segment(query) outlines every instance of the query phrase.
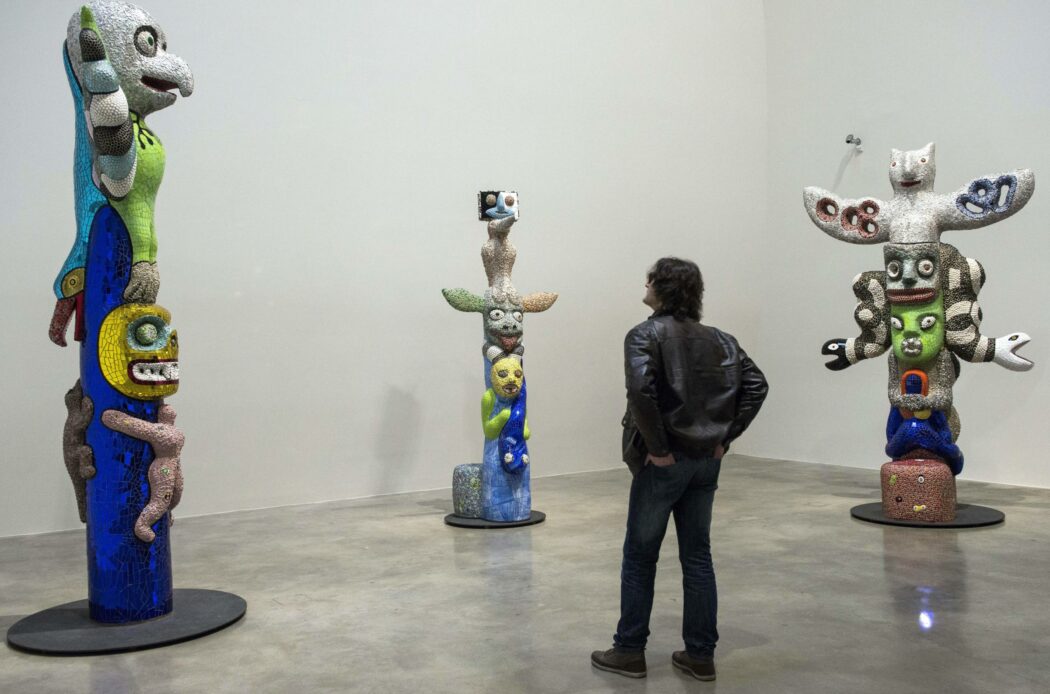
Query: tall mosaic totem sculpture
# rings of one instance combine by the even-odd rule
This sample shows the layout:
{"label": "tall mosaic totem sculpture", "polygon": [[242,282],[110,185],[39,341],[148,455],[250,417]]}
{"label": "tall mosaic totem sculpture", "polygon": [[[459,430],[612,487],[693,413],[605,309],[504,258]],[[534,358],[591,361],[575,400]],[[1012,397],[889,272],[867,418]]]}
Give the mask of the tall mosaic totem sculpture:
{"label": "tall mosaic totem sculpture", "polygon": [[7,641],[14,648],[45,655],[89,655],[131,651],[180,642],[217,631],[241,618],[247,609],[243,598],[218,590],[173,589],[169,527],[184,486],[179,460],[185,437],[175,426],[176,411],[163,400],[177,391],[179,379],[179,345],[169,312],[155,303],[159,288],[154,200],[164,172],[165,151],[157,135],[146,124],[145,117],[176,102],[176,89],[185,97],[193,92],[193,78],[185,62],[167,51],[166,34],[144,10],[126,3],[98,0],[82,7],[71,19],[62,53],[73,100],[75,132],[74,165],[76,235],[72,249],[55,282],[56,303],[49,331],[50,340],[63,347],[71,321],[74,340],[80,343],[80,377],[65,396],[67,417],[63,433],[63,455],[87,538],[88,598],[43,610],[17,621],[7,632]]}
{"label": "tall mosaic totem sculpture", "polygon": [[66,396],[68,416],[63,438],[64,458],[75,489],[81,520],[87,523],[90,617],[111,624],[151,619],[172,611],[172,582],[168,529],[171,509],[178,503],[183,488],[179,460],[184,436],[174,427],[175,413],[162,399],[178,389],[178,339],[168,311],[155,304],[159,283],[153,203],[164,172],[165,151],[158,137],[144,122],[147,115],[176,102],[175,88],[185,97],[193,91],[193,77],[185,62],[168,52],[165,32],[140,8],[117,2],[97,2],[83,7],[70,21],[63,57],[74,103],[75,139],[74,170],[77,232],[74,245],[53,286],[57,297],[49,338],[63,347],[68,324],[75,315],[74,339],[80,342],[80,379]]}
{"label": "tall mosaic totem sculpture", "polygon": [[834,338],[824,343],[822,353],[833,358],[825,366],[836,371],[889,351],[888,393],[890,402],[885,453],[893,459],[882,467],[882,513],[891,520],[923,523],[950,522],[956,518],[955,476],[963,469],[963,455],[957,444],[961,423],[952,402],[953,386],[961,370],[960,359],[969,362],[993,361],[1010,370],[1025,371],[1033,365],[1016,352],[1031,339],[1020,331],[992,339],[979,331],[983,316],[976,297],[986,279],[981,265],[939,239],[943,231],[983,227],[1002,220],[1020,210],[1034,193],[1034,173],[1026,169],[978,178],[950,195],[934,193],[935,147],[932,142],[923,149],[905,152],[893,149],[889,171],[894,197],[888,202],[869,197],[852,200],[815,187],[805,188],[804,203],[811,220],[832,238],[856,244],[884,243],[884,270],[863,272],[854,279],[853,290],[859,302],[853,315],[861,330],[857,338]]}
{"label": "tall mosaic totem sculpture", "polygon": [[487,221],[488,239],[482,247],[481,254],[489,286],[481,297],[465,289],[444,289],[443,294],[450,305],[459,311],[481,313],[483,318],[483,372],[486,388],[481,401],[481,419],[484,441],[482,464],[457,465],[453,475],[454,515],[466,519],[481,519],[493,523],[517,523],[529,520],[531,515],[530,466],[527,444],[530,434],[526,416],[527,391],[523,363],[524,346],[522,342],[524,314],[545,311],[556,301],[557,293],[541,292],[520,296],[510,280],[517,251],[508,238],[511,228],[519,219],[518,196],[514,191],[482,191],[478,198],[479,220]]}

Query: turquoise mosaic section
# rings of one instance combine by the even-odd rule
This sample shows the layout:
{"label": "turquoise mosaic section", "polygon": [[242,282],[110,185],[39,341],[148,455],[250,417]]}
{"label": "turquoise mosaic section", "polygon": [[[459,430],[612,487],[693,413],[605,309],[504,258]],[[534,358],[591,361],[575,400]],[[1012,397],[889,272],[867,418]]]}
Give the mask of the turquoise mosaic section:
{"label": "turquoise mosaic section", "polygon": [[62,280],[70,270],[85,266],[88,239],[93,221],[97,213],[107,202],[106,198],[94,183],[92,176],[92,147],[83,111],[83,98],[81,89],[73,70],[67,53],[63,47],[63,60],[74,103],[75,133],[74,174],[75,208],[77,229],[74,244],[54,283],[54,291],[57,298],[62,299]]}

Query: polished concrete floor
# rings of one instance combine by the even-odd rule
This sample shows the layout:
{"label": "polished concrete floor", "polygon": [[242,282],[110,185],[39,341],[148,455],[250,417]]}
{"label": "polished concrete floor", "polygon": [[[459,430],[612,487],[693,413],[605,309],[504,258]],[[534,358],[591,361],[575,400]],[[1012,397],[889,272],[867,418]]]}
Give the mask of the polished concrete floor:
{"label": "polished concrete floor", "polygon": [[[704,684],[680,675],[668,661],[680,644],[681,590],[673,531],[668,534],[658,575],[646,680],[630,680],[591,669],[589,651],[609,645],[618,614],[618,571],[629,476],[625,469],[533,480],[535,506],[549,514],[546,524],[502,531],[457,530],[441,523],[451,505],[447,490],[184,519],[174,527],[176,586],[228,589],[248,599],[248,615],[234,627],[202,639],[152,651],[101,657],[49,658],[0,649],[0,692],[8,693],[323,692],[626,692],[927,693],[1050,692],[1050,491],[960,481],[960,501],[996,507],[1008,514],[1006,524],[988,529],[953,531],[876,526],[850,519],[850,506],[877,499],[877,471],[730,456],[725,461],[715,505],[713,540],[721,603],[717,682]],[[85,597],[83,533],[66,532],[0,540],[0,631],[36,610]]]}

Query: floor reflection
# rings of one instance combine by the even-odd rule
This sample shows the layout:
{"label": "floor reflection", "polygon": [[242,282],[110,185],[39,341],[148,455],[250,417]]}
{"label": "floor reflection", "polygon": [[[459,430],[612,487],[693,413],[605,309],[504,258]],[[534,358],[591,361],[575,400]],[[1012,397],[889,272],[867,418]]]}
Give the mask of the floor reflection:
{"label": "floor reflection", "polygon": [[951,530],[883,527],[883,555],[885,576],[893,607],[902,636],[918,633],[938,642],[950,643],[955,650],[965,647],[966,635],[962,624],[968,609],[966,555],[959,545],[959,531]]}

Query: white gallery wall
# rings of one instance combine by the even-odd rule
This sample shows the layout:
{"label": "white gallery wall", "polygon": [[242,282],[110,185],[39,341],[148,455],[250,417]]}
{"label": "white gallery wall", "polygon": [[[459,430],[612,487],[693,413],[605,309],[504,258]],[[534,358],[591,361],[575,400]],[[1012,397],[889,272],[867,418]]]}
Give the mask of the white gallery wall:
{"label": "white gallery wall", "polygon": [[[753,343],[762,307],[742,285],[737,259],[759,257],[766,158],[766,60],[762,3],[514,2],[186,2],[144,2],[168,34],[169,49],[187,60],[196,77],[196,92],[148,120],[168,149],[167,169],[156,208],[162,285],[157,302],[171,310],[180,337],[181,387],[171,400],[185,434],[183,516],[450,486],[453,465],[480,459],[481,319],[451,310],[440,295],[441,287],[485,288],[479,250],[487,234],[474,209],[477,189],[511,187],[521,193],[522,218],[511,235],[520,252],[513,279],[520,291],[558,290],[562,297],[548,313],[526,317],[526,338],[534,476],[619,466],[619,423],[623,408],[622,338],[643,317],[644,273],[655,258],[672,253],[696,259],[705,270],[709,320]],[[46,335],[54,300],[50,286],[73,241],[72,160],[74,111],[61,63],[61,43],[76,2],[6,1],[0,35],[7,109],[2,111],[4,213],[0,235],[0,355],[0,536],[78,527],[73,495],[61,458],[63,395],[78,375],[75,349],[52,346]]]}
{"label": "white gallery wall", "polygon": [[[938,143],[938,191],[947,192],[982,174],[1032,166],[1041,182],[1029,207],[1000,225],[944,237],[984,264],[989,278],[981,297],[987,334],[1028,331],[1035,370],[1017,375],[992,364],[966,366],[956,389],[968,479],[1050,487],[1044,403],[1050,401],[1047,257],[1050,95],[1050,45],[1039,32],[1050,23],[1050,7],[1034,0],[988,7],[980,2],[473,2],[148,2],[197,80],[195,95],[149,118],[168,149],[168,167],[157,205],[162,305],[170,309],[180,334],[182,385],[172,402],[186,435],[184,516],[450,486],[452,466],[480,458],[481,318],[452,311],[439,295],[442,287],[484,288],[479,251],[486,234],[473,209],[478,188],[513,187],[522,193],[522,219],[511,235],[520,252],[513,279],[520,290],[561,292],[551,311],[525,319],[532,451],[537,477],[619,466],[623,333],[647,314],[640,301],[647,264],[664,254],[697,259],[707,282],[705,320],[736,334],[772,382],[768,406],[733,452],[878,469],[883,460],[886,366],[880,358],[837,373],[825,370],[819,348],[826,338],[854,336],[852,277],[882,265],[881,248],[836,243],[810,224],[801,204],[801,187],[816,184],[846,195],[889,196],[888,150]],[[0,239],[0,355],[0,536],[77,527],[74,500],[61,458],[62,397],[77,375],[77,354],[47,341],[54,278],[72,242],[72,108],[59,55],[72,2],[6,2],[0,42],[8,107],[0,114],[5,202]],[[864,139],[864,153],[850,156],[843,138],[852,131]]]}
{"label": "white gallery wall", "polygon": [[[946,232],[941,239],[983,264],[988,279],[980,295],[985,335],[999,336],[1022,330],[1034,338],[1021,352],[1037,365],[1027,373],[1012,373],[994,364],[964,365],[953,395],[963,425],[959,443],[967,458],[961,479],[1050,487],[1050,427],[1047,423],[1050,355],[1050,141],[1046,127],[1050,120],[1050,47],[1045,30],[1050,24],[1050,5],[1042,2],[843,2],[795,0],[765,3],[768,102],[767,209],[765,230],[752,229],[762,237],[759,273],[752,274],[753,290],[764,304],[754,328],[773,387],[767,405],[748,437],[748,451],[763,456],[879,468],[885,439],[887,369],[885,358],[859,363],[840,373],[825,370],[820,350],[825,339],[857,336],[851,282],[858,272],[882,268],[882,248],[836,242],[810,223],[801,201],[803,185],[823,186],[847,197],[891,197],[888,175],[891,148],[916,149],[936,141],[937,192],[950,193],[976,177],[1028,166],[1036,172],[1036,191],[1030,203],[1014,217],[984,229]],[[861,135],[864,152],[851,157],[844,141],[849,133]]]}

